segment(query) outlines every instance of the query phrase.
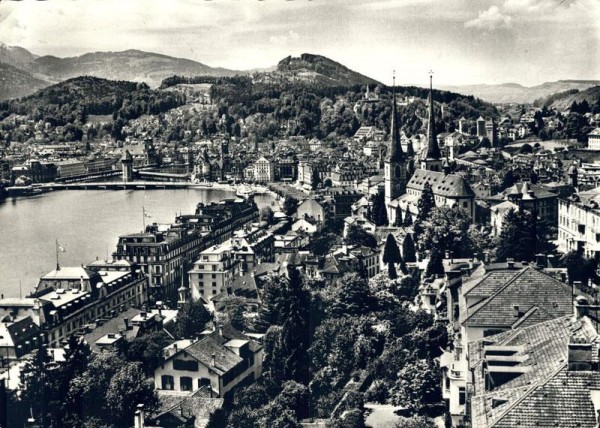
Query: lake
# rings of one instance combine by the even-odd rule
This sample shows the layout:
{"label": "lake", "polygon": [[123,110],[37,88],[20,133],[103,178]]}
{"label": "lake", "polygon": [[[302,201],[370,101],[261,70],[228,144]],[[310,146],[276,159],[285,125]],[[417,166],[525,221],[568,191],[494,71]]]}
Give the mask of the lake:
{"label": "lake", "polygon": [[[33,197],[9,198],[0,203],[0,228],[3,232],[5,241],[0,250],[0,292],[6,297],[19,297],[19,282],[23,297],[34,289],[40,277],[54,269],[56,265],[55,240],[67,250],[58,254],[61,266],[77,266],[88,263],[98,258],[110,258],[120,235],[144,230],[142,206],[151,217],[146,219],[146,223],[172,223],[178,213],[191,214],[199,202],[208,203],[235,196],[235,192],[219,189],[159,189],[155,190],[77,190],[52,192]],[[272,195],[255,195],[259,209],[270,204],[273,199]]]}

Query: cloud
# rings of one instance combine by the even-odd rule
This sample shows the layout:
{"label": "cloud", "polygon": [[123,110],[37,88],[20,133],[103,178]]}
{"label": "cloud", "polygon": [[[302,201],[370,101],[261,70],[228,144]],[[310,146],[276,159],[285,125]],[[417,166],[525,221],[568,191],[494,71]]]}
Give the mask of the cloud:
{"label": "cloud", "polygon": [[479,16],[476,18],[465,22],[464,26],[468,28],[475,28],[487,30],[493,30],[503,28],[510,28],[511,26],[512,17],[501,12],[499,7],[494,5],[485,11],[479,12]]}
{"label": "cloud", "polygon": [[284,34],[275,36],[271,36],[269,39],[271,43],[276,44],[286,44],[289,42],[295,42],[299,40],[299,35],[296,31],[291,30],[286,34]]}

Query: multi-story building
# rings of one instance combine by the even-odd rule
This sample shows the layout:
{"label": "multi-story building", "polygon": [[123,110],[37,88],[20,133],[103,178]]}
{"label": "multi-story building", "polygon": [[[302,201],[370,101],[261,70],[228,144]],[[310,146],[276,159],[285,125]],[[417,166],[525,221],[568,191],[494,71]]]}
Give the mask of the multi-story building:
{"label": "multi-story building", "polygon": [[188,272],[192,298],[195,300],[202,299],[207,302],[214,296],[227,290],[227,287],[241,274],[241,263],[235,256],[233,247],[230,242],[222,244],[217,244],[201,252],[198,259],[194,262],[193,269]]}
{"label": "multi-story building", "polygon": [[41,278],[34,292],[26,298],[0,299],[0,318],[15,321],[29,316],[41,330],[45,343],[52,347],[58,346],[71,335],[81,331],[85,326],[105,317],[109,317],[130,307],[142,305],[147,300],[148,284],[147,277],[133,265],[125,267],[121,261],[115,269],[108,266],[101,268],[87,267],[59,267]]}
{"label": "multi-story building", "polygon": [[600,150],[600,128],[596,128],[591,132],[587,134],[587,136],[588,148],[592,150]]}
{"label": "multi-story building", "polygon": [[195,214],[178,216],[175,223],[167,226],[150,225],[145,232],[120,236],[116,252],[112,254],[115,260],[126,260],[136,263],[148,275],[151,293],[155,298],[174,297],[178,287],[187,282],[188,277],[187,272],[199,255],[201,251],[215,244],[224,242],[233,236],[234,232],[247,224],[258,220],[258,208],[252,199],[228,199],[206,205],[202,203],[198,204]]}
{"label": "multi-story building", "polygon": [[465,426],[486,428],[491,427],[597,427],[600,410],[600,373],[598,369],[598,321],[594,314],[598,306],[580,305],[582,298],[577,298],[575,306],[575,314],[520,328],[516,331],[489,336],[470,344],[468,349],[471,373],[464,397],[466,410]]}
{"label": "multi-story building", "polygon": [[275,181],[275,164],[271,160],[261,157],[253,163],[254,175],[254,179],[255,181],[267,183]]}
{"label": "multi-story building", "polygon": [[165,358],[160,367],[155,370],[154,375],[155,387],[160,395],[174,391],[191,394],[203,387],[209,387],[217,397],[229,397],[232,390],[239,385],[249,385],[262,375],[263,347],[249,337],[227,325],[216,329],[199,340],[181,340],[165,348]]}
{"label": "multi-story building", "polygon": [[548,190],[541,186],[533,185],[528,182],[521,182],[514,185],[500,193],[486,199],[491,205],[492,216],[491,217],[494,234],[499,235],[502,229],[503,217],[508,209],[514,208],[518,210],[522,209],[531,213],[541,220],[545,222],[550,226],[556,225],[558,217],[558,195]]}
{"label": "multi-story building", "polygon": [[447,300],[448,316],[454,335],[452,348],[443,354],[440,363],[443,371],[442,388],[443,397],[448,400],[450,413],[454,424],[461,424],[467,415],[466,400],[467,386],[473,367],[473,361],[468,358],[468,347],[471,342],[484,339],[495,334],[512,331],[572,314],[572,288],[567,284],[533,267],[517,268],[514,262],[510,261],[503,265],[480,266],[468,277],[453,282],[445,291]]}
{"label": "multi-story building", "polygon": [[569,198],[563,198],[559,199],[558,208],[558,246],[563,252],[576,251],[580,252],[587,257],[594,257],[600,255],[600,187],[594,189],[577,193]]}

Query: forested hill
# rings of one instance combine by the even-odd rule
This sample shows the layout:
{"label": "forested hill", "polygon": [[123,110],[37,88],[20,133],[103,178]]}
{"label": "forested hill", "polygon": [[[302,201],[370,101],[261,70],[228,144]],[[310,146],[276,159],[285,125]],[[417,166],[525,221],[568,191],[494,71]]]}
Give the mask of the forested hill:
{"label": "forested hill", "polygon": [[0,121],[12,113],[27,116],[34,120],[42,120],[54,126],[63,126],[69,124],[79,127],[87,121],[88,115],[112,115],[114,122],[119,124],[119,129],[127,120],[134,119],[144,114],[160,114],[185,103],[185,99],[181,94],[150,89],[146,84],[123,81],[115,81],[94,77],[84,76],[67,80],[40,90],[29,96],[16,100],[0,102]]}
{"label": "forested hill", "polygon": [[584,102],[591,106],[600,104],[600,86],[596,86],[583,90],[574,89],[555,94],[548,97],[535,100],[534,105],[538,107],[546,106],[548,108],[555,108],[561,111],[568,109],[575,103],[580,104]]}
{"label": "forested hill", "polygon": [[30,73],[8,64],[0,63],[0,100],[7,99],[20,96],[25,93],[30,93],[41,88],[48,86],[50,83],[34,76]]}
{"label": "forested hill", "polygon": [[[392,88],[381,85],[371,85],[370,90],[378,100],[365,100],[366,85],[334,86],[311,83],[305,80],[276,83],[256,82],[249,76],[219,77],[206,76],[193,78],[175,77],[164,80],[160,89],[151,89],[143,83],[109,80],[87,76],[72,79],[43,89],[25,98],[0,103],[0,121],[13,113],[27,116],[36,121],[42,120],[54,126],[69,126],[69,131],[64,134],[65,141],[80,140],[86,131],[89,137],[110,135],[113,139],[123,139],[122,131],[128,122],[143,115],[154,117],[151,133],[157,139],[188,142],[186,138],[210,137],[219,132],[240,138],[253,137],[263,139],[299,136],[336,139],[351,137],[360,126],[376,126],[384,130],[389,130],[392,104]],[[455,130],[459,118],[475,119],[480,116],[498,118],[498,113],[493,106],[472,97],[435,89],[433,95],[436,106],[436,133]],[[426,101],[429,89],[413,87],[396,87],[401,128],[409,136],[423,131],[427,110]],[[175,113],[178,119],[167,124],[158,116],[186,103],[186,96],[176,87],[180,83],[210,83],[211,108],[188,114],[186,109]],[[85,126],[90,115],[104,115],[113,119],[100,125],[94,123],[93,130]],[[20,141],[27,141],[31,135],[19,135],[17,130],[10,137]],[[184,131],[200,130],[199,134]]]}

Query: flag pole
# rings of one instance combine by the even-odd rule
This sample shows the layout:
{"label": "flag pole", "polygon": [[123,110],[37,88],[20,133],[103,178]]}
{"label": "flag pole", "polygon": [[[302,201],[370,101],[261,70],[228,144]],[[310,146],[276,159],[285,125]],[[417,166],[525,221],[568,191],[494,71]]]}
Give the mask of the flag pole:
{"label": "flag pole", "polygon": [[143,211],[142,215],[143,219],[143,229],[142,233],[145,233],[145,209],[143,205],[142,207],[142,211]]}
{"label": "flag pole", "polygon": [[56,269],[59,270],[60,268],[59,263],[58,246],[58,242],[56,238],[55,240],[55,244],[56,262]]}

